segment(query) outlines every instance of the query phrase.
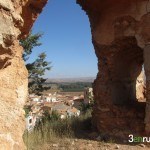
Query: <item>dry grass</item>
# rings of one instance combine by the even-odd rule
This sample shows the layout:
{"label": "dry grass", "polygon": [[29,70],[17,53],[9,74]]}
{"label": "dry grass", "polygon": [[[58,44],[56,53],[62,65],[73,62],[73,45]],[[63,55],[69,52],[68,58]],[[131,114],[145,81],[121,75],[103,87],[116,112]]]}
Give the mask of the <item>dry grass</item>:
{"label": "dry grass", "polygon": [[32,150],[36,149],[40,146],[45,144],[50,143],[64,139],[72,139],[78,137],[82,137],[82,135],[81,133],[86,130],[89,130],[91,126],[91,111],[87,111],[86,113],[81,115],[80,117],[76,117],[70,118],[63,120],[61,120],[56,117],[52,118],[46,117],[33,131],[29,133],[30,132],[25,131],[23,138],[24,138],[24,141],[28,149],[28,150]]}

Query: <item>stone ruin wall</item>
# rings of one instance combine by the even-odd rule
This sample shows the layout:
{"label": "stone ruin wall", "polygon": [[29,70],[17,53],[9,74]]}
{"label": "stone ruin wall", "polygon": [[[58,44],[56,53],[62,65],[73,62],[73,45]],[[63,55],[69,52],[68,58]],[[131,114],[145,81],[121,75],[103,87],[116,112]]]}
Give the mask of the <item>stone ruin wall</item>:
{"label": "stone ruin wall", "polygon": [[[90,0],[76,0],[82,7],[86,12],[89,18],[91,25],[92,39],[96,54],[98,58],[98,67],[99,71],[96,79],[94,83],[94,89],[95,103],[93,115],[93,125],[101,132],[109,135],[123,137],[128,137],[128,134],[134,133],[141,134],[150,132],[150,93],[149,89],[150,85],[149,79],[150,67],[150,51],[149,47],[150,41],[150,2],[147,0],[107,0],[103,1],[97,0],[92,1]],[[146,103],[138,103],[136,97],[136,80],[142,69],[143,62],[145,68],[147,93],[146,94]]]}
{"label": "stone ruin wall", "polygon": [[[149,9],[147,0],[107,0],[103,1],[97,0],[77,0],[77,4],[78,2],[86,12],[89,18],[91,25],[92,39],[96,54],[98,58],[98,65],[99,71],[96,79],[94,83],[94,94],[96,103],[95,103],[93,115],[93,125],[101,132],[112,133],[114,136],[114,133],[118,134],[123,129],[133,129],[138,132],[143,131],[145,127],[147,133],[150,132],[150,93],[149,89],[150,85],[150,60],[149,62],[150,54],[150,13],[148,13]],[[0,0],[0,69],[0,103],[1,101],[0,110],[0,150],[7,149],[17,150],[25,148],[23,143],[22,136],[24,129],[24,115],[23,106],[27,97],[27,78],[28,74],[22,59],[22,48],[19,44],[19,39],[25,37],[29,32],[34,22],[42,10],[47,1],[48,0]],[[146,83],[147,88],[146,117],[145,114],[145,105],[136,107],[135,103],[136,99],[135,85],[137,76],[140,74],[143,62],[144,63],[147,82]]]}
{"label": "stone ruin wall", "polygon": [[25,128],[24,115],[23,107],[25,103],[27,96],[27,86],[28,82],[27,80],[28,74],[23,60],[22,59],[22,54],[23,50],[19,43],[18,39],[22,38],[23,36],[27,35],[39,13],[40,13],[45,4],[47,0],[37,0],[39,1],[31,0],[0,0],[0,150],[23,150],[25,147],[22,138],[23,133]]}

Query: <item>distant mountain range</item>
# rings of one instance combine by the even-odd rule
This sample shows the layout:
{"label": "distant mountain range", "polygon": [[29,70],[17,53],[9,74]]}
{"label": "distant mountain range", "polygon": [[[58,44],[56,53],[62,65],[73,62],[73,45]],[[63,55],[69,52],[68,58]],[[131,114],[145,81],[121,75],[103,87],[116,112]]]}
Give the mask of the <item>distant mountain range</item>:
{"label": "distant mountain range", "polygon": [[77,78],[50,78],[46,81],[49,82],[62,83],[69,83],[82,82],[93,82],[95,78],[96,77],[81,77]]}

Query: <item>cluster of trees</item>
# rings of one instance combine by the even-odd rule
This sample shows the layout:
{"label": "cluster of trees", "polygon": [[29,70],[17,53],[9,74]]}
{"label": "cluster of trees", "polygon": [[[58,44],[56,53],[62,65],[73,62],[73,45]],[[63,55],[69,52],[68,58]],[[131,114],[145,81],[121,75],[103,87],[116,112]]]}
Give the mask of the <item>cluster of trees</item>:
{"label": "cluster of trees", "polygon": [[59,86],[59,89],[62,89],[62,91],[84,91],[84,88],[87,87],[92,87],[92,83],[88,82],[78,82],[74,83],[69,83],[67,84],[63,83],[65,84],[61,83]]}
{"label": "cluster of trees", "polygon": [[40,46],[43,44],[39,42],[42,35],[41,33],[32,34],[32,32],[30,32],[30,34],[24,39],[22,39],[20,40],[20,44],[23,48],[24,49],[23,58],[26,63],[26,67],[28,71],[29,75],[28,76],[29,83],[28,85],[29,93],[34,93],[38,95],[39,95],[45,90],[49,89],[51,87],[45,87],[44,84],[45,83],[47,79],[42,76],[45,74],[46,70],[50,70],[51,68],[51,62],[46,61],[46,53],[44,52],[40,53],[36,59],[31,63],[29,63],[27,62],[35,47]]}

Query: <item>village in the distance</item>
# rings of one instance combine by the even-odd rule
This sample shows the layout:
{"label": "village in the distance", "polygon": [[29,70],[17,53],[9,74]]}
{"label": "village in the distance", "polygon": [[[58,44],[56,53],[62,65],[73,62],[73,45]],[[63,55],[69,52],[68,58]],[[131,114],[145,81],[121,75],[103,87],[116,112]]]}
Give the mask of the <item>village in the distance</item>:
{"label": "village in the distance", "polygon": [[36,125],[40,122],[43,117],[44,117],[45,113],[49,113],[50,114],[54,112],[55,112],[59,115],[60,119],[64,119],[72,117],[79,117],[82,112],[81,107],[83,105],[87,105],[91,103],[91,100],[93,100],[93,89],[90,87],[85,87],[83,91],[77,92],[60,92],[56,91],[43,93],[43,94],[39,96],[34,94],[30,94],[28,97],[28,102],[27,100],[26,104],[24,108],[25,110],[26,124],[26,128],[28,131],[32,131]]}

